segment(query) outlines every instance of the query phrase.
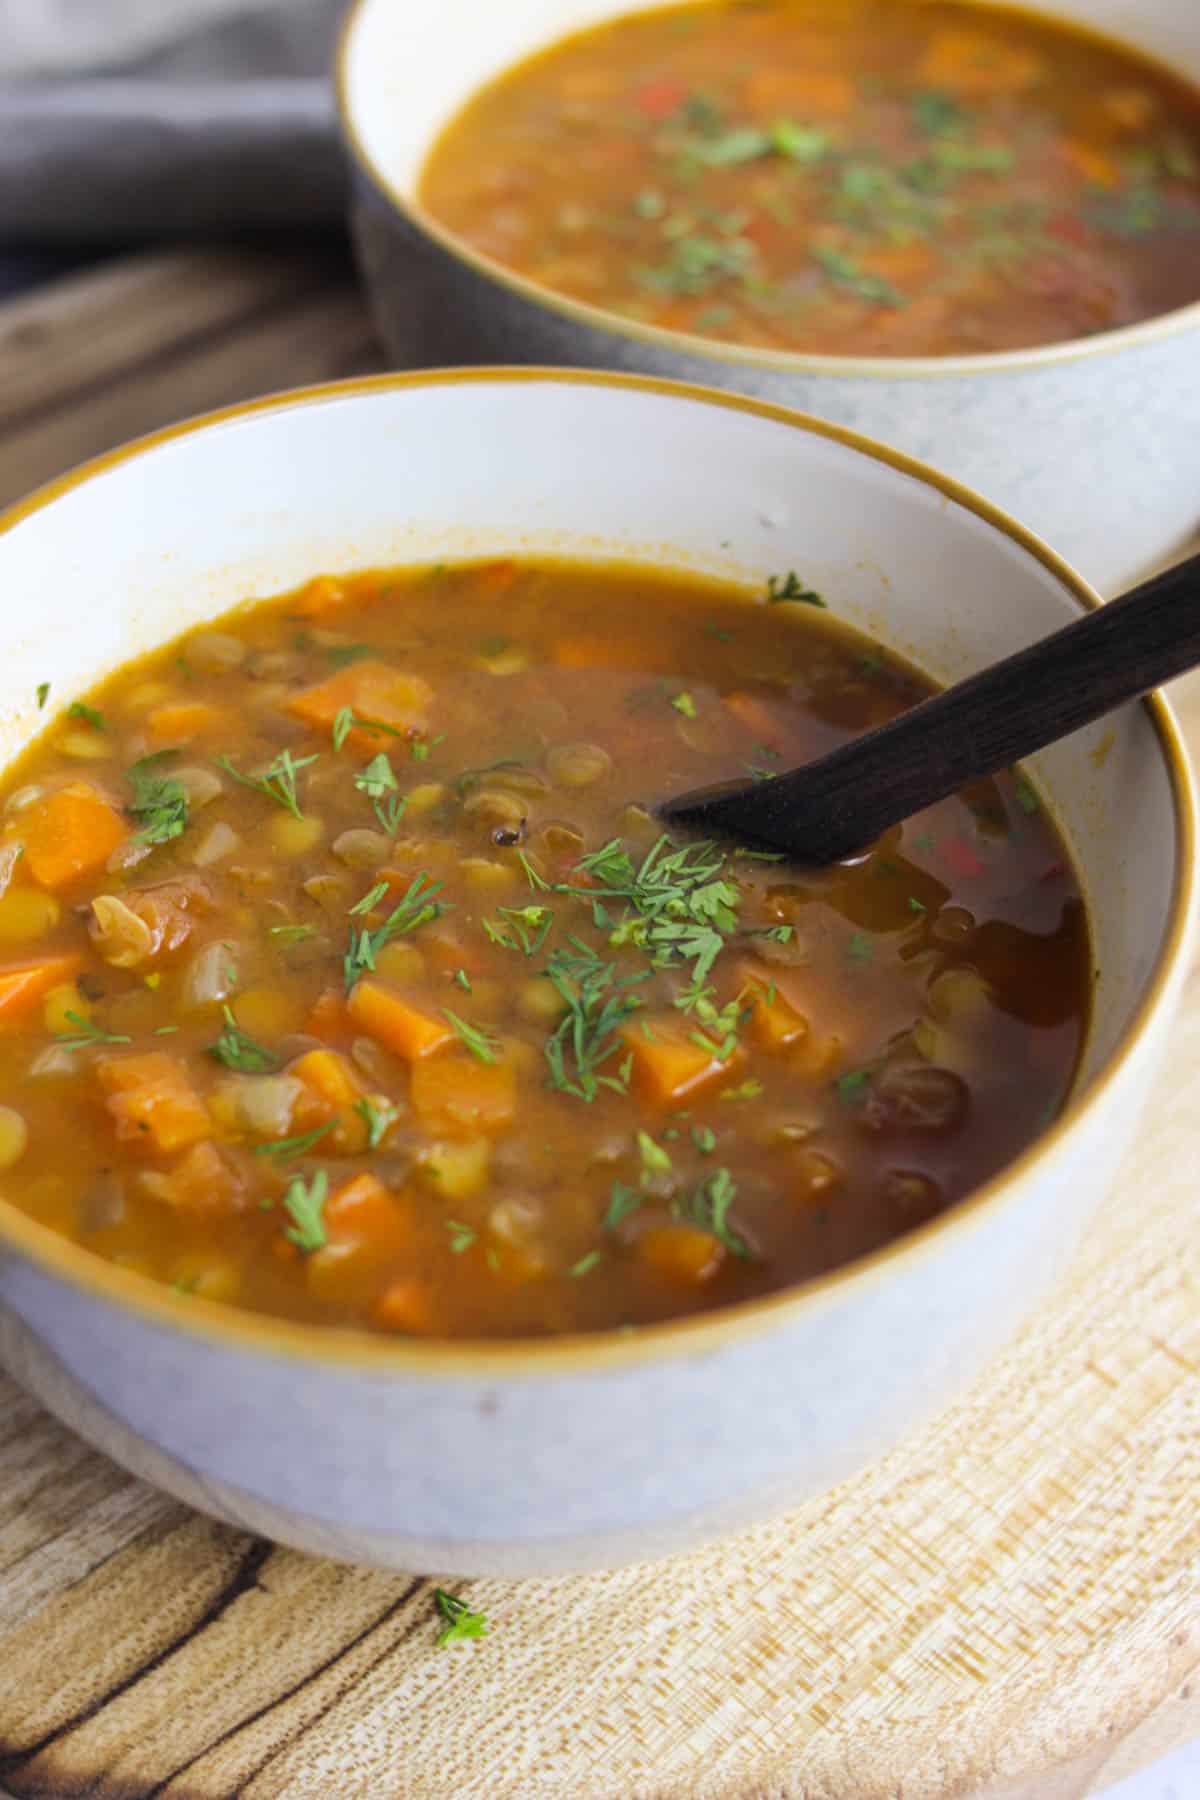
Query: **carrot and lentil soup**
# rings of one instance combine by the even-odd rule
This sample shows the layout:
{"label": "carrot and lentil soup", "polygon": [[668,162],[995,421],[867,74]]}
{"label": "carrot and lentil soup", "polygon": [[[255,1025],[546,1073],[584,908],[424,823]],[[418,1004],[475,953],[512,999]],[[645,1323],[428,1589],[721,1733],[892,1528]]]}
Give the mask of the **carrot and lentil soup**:
{"label": "carrot and lentil soup", "polygon": [[244,608],[120,673],[54,719],[4,783],[0,813],[0,1192],[47,1226],[156,1281],[272,1315],[421,1336],[511,1337],[635,1325],[764,1294],[846,1262],[941,1212],[1026,1146],[1067,1094],[1088,1012],[1090,946],[1078,885],[1032,788],[1019,773],[983,784],[905,824],[864,854],[824,871],[661,832],[649,809],[659,796],[744,773],[763,779],[911,706],[929,690],[910,669],[838,624],[795,571],[756,594],[698,577],[632,567],[529,560],[321,577],[285,598]]}
{"label": "carrot and lentil soup", "polygon": [[558,293],[662,327],[779,350],[894,356],[1000,351],[1066,340],[1135,322],[1200,299],[1200,94],[1164,69],[1103,39],[1020,10],[940,0],[707,0],[618,18],[565,39],[489,83],[452,120],[428,158],[418,194],[430,213],[483,254]]}

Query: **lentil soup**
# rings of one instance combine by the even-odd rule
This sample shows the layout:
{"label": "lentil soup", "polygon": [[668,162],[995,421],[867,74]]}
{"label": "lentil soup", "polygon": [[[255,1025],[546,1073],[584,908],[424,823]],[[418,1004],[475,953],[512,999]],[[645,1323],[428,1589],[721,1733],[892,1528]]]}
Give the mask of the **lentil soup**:
{"label": "lentil soup", "polygon": [[936,0],[706,0],[619,17],[565,39],[499,76],[463,106],[432,149],[418,188],[423,205],[473,248],[548,289],[652,325],[767,349],[859,356],[973,354],[1052,344],[1134,323],[1200,300],[1200,93],[1165,69],[1110,41],[1015,8]]}
{"label": "lentil soup", "polygon": [[647,808],[667,793],[749,772],[763,779],[892,716],[930,691],[912,669],[836,622],[797,573],[783,572],[758,594],[694,576],[620,565],[511,560],[317,578],[295,594],[247,607],[124,670],[55,717],[52,682],[38,692],[50,722],[0,791],[0,1192],[49,1227],[154,1281],[272,1315],[419,1336],[508,1337],[620,1328],[728,1304],[796,1283],[863,1254],[947,1208],[1026,1146],[1067,1095],[1089,1012],[1089,938],[1078,883],[1034,790],[1019,772],[982,784],[905,824],[861,856],[818,872],[708,842],[665,839]]}

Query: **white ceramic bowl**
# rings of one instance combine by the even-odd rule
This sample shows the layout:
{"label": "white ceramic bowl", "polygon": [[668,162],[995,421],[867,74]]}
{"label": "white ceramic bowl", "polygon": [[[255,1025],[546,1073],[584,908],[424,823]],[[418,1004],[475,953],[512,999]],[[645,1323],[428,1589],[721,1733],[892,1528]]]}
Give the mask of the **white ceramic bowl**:
{"label": "white ceramic bowl", "polygon": [[[1189,786],[1174,726],[1157,699],[1046,751],[1034,764],[1085,878],[1099,970],[1094,1020],[1077,1097],[1063,1120],[980,1193],[901,1243],[809,1286],[690,1322],[570,1341],[499,1345],[405,1343],[281,1324],[171,1293],[92,1257],[0,1201],[0,1355],[52,1410],[120,1461],[200,1508],[302,1547],[391,1566],[505,1574],[550,1572],[659,1556],[796,1502],[844,1476],[943,1405],[980,1367],[1053,1277],[1115,1171],[1162,1051],[1185,966],[1193,829]],[[122,661],[250,597],[273,594],[320,570],[529,549],[642,558],[747,577],[796,566],[831,598],[835,611],[950,681],[1066,622],[1096,598],[1055,556],[986,505],[925,469],[826,427],[752,402],[647,381],[551,372],[496,371],[360,381],[262,401],[165,432],[85,467],[0,518],[0,590],[6,597],[0,680],[0,764],[39,727],[34,688],[49,678],[61,703]],[[1112,728],[1107,757],[1089,755]]]}
{"label": "white ceramic bowl", "polygon": [[[645,325],[555,294],[478,254],[430,216],[415,198],[421,168],[438,132],[479,85],[524,56],[582,27],[662,0],[508,0],[483,7],[475,0],[355,0],[343,38],[338,85],[342,125],[355,169],[353,214],[360,259],[377,323],[397,367],[519,361],[623,369],[715,384],[798,408],[878,438],[955,473],[1041,533],[1107,592],[1115,591],[1190,536],[1200,524],[1200,303],[1137,326],[1050,347],[1007,354],[906,359],[804,355],[738,347]],[[1200,7],[1195,0],[1039,0],[1038,12],[1107,31],[1200,81]]]}

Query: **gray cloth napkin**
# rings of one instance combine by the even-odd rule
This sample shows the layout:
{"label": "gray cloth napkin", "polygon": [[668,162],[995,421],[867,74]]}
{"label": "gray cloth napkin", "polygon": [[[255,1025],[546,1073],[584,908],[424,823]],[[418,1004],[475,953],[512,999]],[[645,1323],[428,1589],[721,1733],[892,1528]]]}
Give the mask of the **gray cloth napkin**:
{"label": "gray cloth napkin", "polygon": [[337,222],[344,207],[344,163],[337,140],[329,75],[342,0],[74,0],[0,0],[0,241],[126,240],[144,236]]}

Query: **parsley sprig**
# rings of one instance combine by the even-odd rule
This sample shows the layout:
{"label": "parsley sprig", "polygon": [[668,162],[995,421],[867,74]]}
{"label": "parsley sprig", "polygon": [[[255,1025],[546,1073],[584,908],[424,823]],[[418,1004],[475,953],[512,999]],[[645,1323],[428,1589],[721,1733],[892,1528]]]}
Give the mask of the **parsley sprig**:
{"label": "parsley sprig", "polygon": [[533,956],[540,950],[553,923],[553,913],[548,907],[533,904],[520,908],[499,907],[498,911],[503,924],[486,919],[481,922],[485,933],[491,941],[501,947],[520,952],[527,956]]}
{"label": "parsley sprig", "polygon": [[380,751],[354,778],[354,785],[371,800],[375,815],[384,831],[391,836],[395,836],[408,802],[398,793],[398,783],[387,754]]}
{"label": "parsley sprig", "polygon": [[744,1240],[729,1223],[729,1214],[737,1195],[737,1188],[728,1168],[719,1168],[701,1182],[684,1203],[687,1214],[697,1226],[712,1233],[731,1253],[744,1260],[752,1260],[752,1252]]}
{"label": "parsley sprig", "polygon": [[55,1033],[55,1038],[62,1048],[72,1050],[103,1044],[128,1044],[133,1041],[129,1035],[109,1033],[76,1011],[67,1010],[65,1017],[75,1029],[70,1033]]}
{"label": "parsley sprig", "polygon": [[595,911],[597,901],[625,900],[627,911],[610,933],[611,945],[633,944],[646,950],[655,966],[666,967],[678,962],[692,962],[695,982],[705,981],[724,945],[726,935],[736,929],[740,896],[736,885],[725,878],[726,853],[709,840],[676,847],[666,833],[658,839],[637,868],[618,838],[581,860],[578,867],[596,880],[597,887],[564,887],[558,889],[591,900],[595,922],[603,924],[603,917]]}
{"label": "parsley sprig", "polygon": [[632,1058],[626,1058],[613,1076],[597,1072],[618,1047],[620,1026],[643,1002],[633,989],[648,978],[648,971],[620,977],[617,963],[607,962],[577,937],[569,938],[568,947],[551,955],[546,971],[566,1007],[563,1019],[543,1045],[552,1087],[592,1103],[602,1086],[623,1094],[627,1088]]}
{"label": "parsley sprig", "polygon": [[486,1031],[474,1026],[449,1009],[442,1009],[445,1017],[466,1049],[480,1061],[491,1064],[498,1063],[500,1056],[500,1045],[498,1040]]}
{"label": "parsley sprig", "polygon": [[308,1183],[299,1175],[290,1182],[282,1203],[294,1223],[285,1230],[285,1236],[305,1254],[324,1248],[328,1240],[323,1214],[328,1194],[328,1176],[324,1170],[318,1170]]}
{"label": "parsley sprig", "polygon": [[277,1070],[280,1066],[280,1060],[274,1052],[259,1043],[241,1029],[229,1005],[223,1007],[225,1028],[219,1038],[211,1045],[207,1046],[207,1053],[228,1068],[240,1072],[259,1073]]}
{"label": "parsley sprig", "polygon": [[125,775],[134,794],[126,810],[139,827],[135,835],[135,842],[153,845],[166,843],[183,834],[188,822],[188,799],[183,785],[175,778],[162,772],[164,762],[176,754],[169,749],[143,757],[129,767]]}
{"label": "parsley sprig", "polygon": [[437,1647],[445,1647],[455,1643],[485,1637],[488,1633],[488,1621],[486,1615],[473,1611],[468,1602],[440,1587],[434,1587],[434,1598],[439,1614],[448,1622],[437,1638]]}
{"label": "parsley sprig", "polygon": [[[393,937],[408,933],[437,917],[445,910],[444,904],[434,897],[443,890],[444,882],[433,880],[423,871],[416,875],[403,896],[382,924],[373,931],[365,927],[358,929],[351,927],[349,946],[342,961],[346,988],[350,991],[363,974],[374,970],[378,953]],[[386,884],[378,884],[352,911],[370,911],[387,890]]]}
{"label": "parsley sprig", "polygon": [[219,766],[240,784],[263,794],[296,818],[304,817],[297,796],[296,775],[319,759],[317,753],[297,758],[285,747],[272,762],[257,775],[248,775],[237,769],[228,756],[222,756],[217,759]]}

